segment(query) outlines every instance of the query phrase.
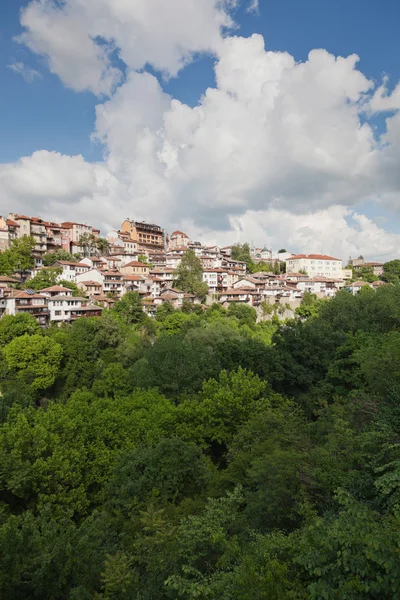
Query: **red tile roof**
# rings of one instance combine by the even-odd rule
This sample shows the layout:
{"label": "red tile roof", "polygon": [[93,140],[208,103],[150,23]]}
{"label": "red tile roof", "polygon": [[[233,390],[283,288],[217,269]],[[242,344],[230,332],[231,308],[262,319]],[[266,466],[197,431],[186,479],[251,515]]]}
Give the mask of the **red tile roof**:
{"label": "red tile roof", "polygon": [[189,237],[183,232],[178,230],[177,230],[175,231],[171,234],[171,238],[172,237],[176,235],[179,235],[184,237],[187,238]]}
{"label": "red tile roof", "polygon": [[120,268],[131,267],[149,267],[149,265],[138,261],[132,261],[126,264],[122,267]]}
{"label": "red tile roof", "polygon": [[39,290],[41,292],[59,292],[64,291],[71,292],[72,290],[63,286],[58,286],[57,285],[49,287]]}
{"label": "red tile roof", "polygon": [[328,255],[312,254],[297,254],[299,255],[295,255],[288,258],[288,261],[292,260],[301,259],[307,259],[324,260],[328,260],[339,261],[340,259],[332,257]]}
{"label": "red tile roof", "polygon": [[6,220],[6,224],[7,226],[16,227],[20,227],[20,225],[14,221],[10,219],[8,219]]}

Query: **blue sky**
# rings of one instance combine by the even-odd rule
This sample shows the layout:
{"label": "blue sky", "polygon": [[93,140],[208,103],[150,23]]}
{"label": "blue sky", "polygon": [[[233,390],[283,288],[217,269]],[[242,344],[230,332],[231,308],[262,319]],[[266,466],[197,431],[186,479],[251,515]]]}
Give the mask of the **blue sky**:
{"label": "blue sky", "polygon": [[[281,229],[279,246],[309,244],[304,250],[313,250],[324,242],[322,219],[335,221],[338,213],[340,223],[330,248],[336,253],[341,237],[348,239],[343,254],[358,252],[377,254],[380,244],[386,244],[385,253],[400,245],[399,230],[396,121],[398,107],[394,99],[390,111],[381,108],[385,100],[376,103],[380,108],[358,112],[356,119],[338,91],[337,105],[329,106],[323,89],[327,84],[325,68],[339,69],[322,65],[315,56],[311,79],[304,80],[304,89],[293,87],[293,112],[300,111],[294,120],[306,118],[302,96],[322,92],[321,122],[300,132],[304,139],[283,140],[290,146],[301,142],[305,155],[286,160],[282,152],[274,171],[262,181],[247,181],[247,170],[243,169],[244,193],[239,199],[234,196],[240,184],[239,167],[226,174],[225,144],[232,143],[231,154],[240,165],[249,159],[249,171],[254,159],[248,151],[255,140],[242,138],[243,131],[254,128],[250,109],[237,105],[243,122],[224,120],[223,110],[216,122],[217,143],[200,122],[196,137],[177,142],[175,134],[190,136],[193,119],[200,113],[213,120],[223,95],[215,80],[215,66],[235,72],[235,65],[225,60],[239,60],[237,79],[246,81],[246,68],[240,62],[247,50],[241,41],[236,48],[211,55],[195,49],[216,45],[210,21],[204,29],[204,41],[193,23],[186,23],[196,39],[193,44],[194,59],[175,76],[165,78],[148,63],[154,60],[152,49],[166,40],[166,51],[181,47],[185,29],[174,32],[157,24],[157,9],[149,22],[148,44],[137,64],[123,31],[116,43],[118,49],[106,59],[122,73],[118,91],[107,96],[94,93],[73,79],[88,56],[61,55],[65,63],[54,75],[43,50],[32,51],[14,38],[22,33],[21,11],[45,0],[3,0],[0,5],[0,190],[3,194],[3,204],[16,203],[20,210],[37,211],[42,204],[49,217],[62,217],[72,210],[91,220],[92,207],[96,205],[97,225],[115,227],[120,214],[130,211],[143,218],[151,218],[156,211],[165,217],[182,215],[183,225],[213,239],[213,224],[220,233],[229,221],[232,228],[258,238],[249,216],[262,208],[265,222],[258,235],[265,243],[276,243],[268,225],[274,208],[296,214],[304,210],[304,220],[296,219],[285,243]],[[229,14],[238,26],[225,34],[244,40],[257,33],[263,36],[266,51],[290,53],[297,63],[306,62],[309,52],[322,47],[334,57],[357,54],[361,59],[343,85],[348,91],[354,88],[359,101],[367,91],[353,71],[358,70],[377,87],[386,79],[386,95],[395,94],[400,77],[400,37],[398,33],[400,2],[393,0],[334,0],[282,0],[278,2],[259,0],[258,12],[248,11],[250,0],[238,0],[238,7]],[[186,176],[172,182],[168,170],[159,178],[164,158],[176,143],[175,152],[185,147],[191,148],[202,169],[185,157],[180,166]],[[129,69],[156,76],[164,92],[189,107],[179,118],[169,111],[166,98],[144,77],[129,87],[126,77]],[[317,154],[339,164],[342,156],[354,144],[354,156],[350,152],[348,173],[344,166],[322,178],[323,163],[309,168],[309,145],[314,143]],[[389,150],[385,153],[363,142],[357,130],[366,121],[374,129],[376,141],[386,131],[386,118],[391,117]],[[82,14],[78,22],[88,29],[75,44],[91,43],[91,19],[98,18],[96,1],[63,0],[71,8],[90,6],[91,16]],[[324,110],[327,124],[342,119],[355,129],[346,142],[346,125],[338,134],[338,149],[333,148],[329,126],[324,127]],[[215,0],[173,0],[174,7],[192,2],[194,23],[203,17],[200,7],[214,3],[214,15],[218,11]],[[40,13],[38,22],[29,15],[31,46],[49,41],[37,26],[44,13]],[[147,131],[152,135],[154,154],[144,162],[139,154]],[[228,187],[235,174],[239,178],[227,193],[234,197],[218,199],[221,171]],[[96,106],[104,116],[97,124],[108,143],[105,147],[91,136],[96,126]],[[222,154],[216,161],[214,172],[207,171],[207,155],[212,155],[220,142]],[[61,35],[75,42],[76,27],[67,20]],[[141,0],[131,0],[129,11],[133,29],[139,21],[135,11]],[[171,139],[159,133],[165,117],[173,124]],[[33,75],[29,82],[17,71],[20,64]],[[154,7],[167,7],[166,0],[147,0]],[[282,71],[280,81],[283,89],[292,80]],[[53,38],[50,58],[60,59]],[[26,171],[17,170],[21,158],[27,156]],[[108,216],[108,206],[118,206],[114,220]],[[353,211],[370,219],[368,223],[353,218]],[[171,59],[166,57],[163,68],[174,71]],[[288,177],[298,178],[299,190],[296,197],[295,182],[288,184]],[[55,0],[45,1],[54,9],[63,5]],[[203,99],[208,87],[214,88],[215,95]],[[334,94],[341,86],[340,73],[335,80]],[[129,58],[123,62],[116,58],[118,50]],[[265,164],[276,140],[270,139]],[[286,133],[283,120],[277,141]],[[50,31],[58,25],[53,13]],[[251,73],[251,85],[256,83],[257,73]],[[82,154],[84,162],[70,159]],[[261,107],[260,120],[268,118]],[[63,68],[73,65],[66,77]],[[163,63],[161,50],[155,60]],[[360,164],[368,165],[360,176]],[[113,4],[111,0],[103,0],[102,5]],[[198,106],[202,113],[188,110]],[[371,102],[375,89],[368,91]],[[113,0],[121,7],[124,0]],[[309,188],[312,198],[305,198]],[[375,175],[368,183],[369,172]],[[114,24],[110,22],[110,38]]]}
{"label": "blue sky", "polygon": [[[0,162],[13,161],[38,149],[45,148],[68,154],[82,154],[89,162],[101,158],[101,146],[90,141],[95,116],[94,109],[99,100],[89,92],[78,94],[66,88],[56,75],[49,73],[44,60],[13,40],[21,31],[19,19],[20,9],[29,3],[25,0],[3,0],[0,4],[0,129],[1,133]],[[395,0],[334,0],[282,0],[275,2],[260,0],[259,14],[249,14],[242,8],[234,14],[239,27],[236,33],[245,36],[260,32],[264,37],[267,49],[287,51],[299,61],[306,60],[309,51],[315,48],[324,48],[336,55],[346,56],[356,52],[360,57],[359,67],[367,77],[379,80],[384,72],[390,76],[390,86],[400,79],[400,37],[397,32],[400,19],[400,3]],[[179,77],[170,79],[163,90],[193,107],[207,87],[214,85],[213,58],[201,57],[182,71]],[[22,77],[9,69],[7,65],[21,61],[41,73],[41,78],[28,85]]]}

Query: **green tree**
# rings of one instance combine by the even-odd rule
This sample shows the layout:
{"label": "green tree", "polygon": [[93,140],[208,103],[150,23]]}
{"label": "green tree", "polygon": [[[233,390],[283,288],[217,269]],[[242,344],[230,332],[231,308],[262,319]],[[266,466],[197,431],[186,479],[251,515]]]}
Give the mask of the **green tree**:
{"label": "green tree", "polygon": [[11,342],[15,338],[25,335],[40,334],[40,328],[37,322],[33,316],[27,313],[20,313],[14,316],[10,315],[4,315],[0,321],[0,346],[4,346]]}
{"label": "green tree", "polygon": [[141,300],[138,292],[126,292],[122,297],[115,305],[113,310],[125,323],[130,324],[135,324],[143,322],[145,318],[145,314],[144,314]]}
{"label": "green tree", "polygon": [[54,252],[50,252],[43,255],[42,258],[43,265],[46,267],[52,266],[55,262],[60,260],[67,261],[76,262],[75,256],[63,249],[59,249]]}
{"label": "green tree", "polygon": [[101,256],[108,256],[110,253],[110,245],[107,239],[106,238],[98,237],[95,242],[95,246]]}
{"label": "green tree", "polygon": [[250,247],[248,243],[242,244],[236,244],[232,246],[231,252],[231,256],[233,260],[241,261],[246,263],[249,266],[252,262],[250,251]]}
{"label": "green tree", "polygon": [[396,259],[385,263],[383,267],[383,278],[385,282],[392,283],[400,283],[400,259]]}
{"label": "green tree", "polygon": [[375,281],[378,281],[379,278],[375,275],[372,267],[370,266],[362,266],[361,268],[356,271],[354,271],[354,277],[355,277],[364,281],[371,283]]}
{"label": "green tree", "polygon": [[26,334],[16,338],[7,345],[3,350],[7,365],[11,372],[16,372],[20,377],[28,379],[31,385],[34,390],[43,390],[48,388],[53,385],[58,374],[63,353],[62,346],[51,338],[38,334],[30,335]]}
{"label": "green tree", "polygon": [[80,236],[79,241],[80,246],[83,248],[83,253],[85,257],[89,257],[95,254],[97,249],[97,241],[95,235],[91,233],[85,233]]}
{"label": "green tree", "polygon": [[62,273],[62,267],[47,267],[37,271],[35,276],[28,280],[27,285],[30,288],[36,291],[59,284],[59,278]]}
{"label": "green tree", "polygon": [[306,290],[304,293],[300,306],[296,308],[295,313],[299,318],[303,319],[318,316],[322,301],[318,299],[316,295]]}
{"label": "green tree", "polygon": [[251,329],[254,329],[257,318],[257,312],[253,307],[245,304],[234,302],[229,304],[228,311],[227,310],[229,316],[236,317],[241,325],[247,324]]}
{"label": "green tree", "polygon": [[193,250],[187,250],[183,256],[181,262],[176,271],[175,285],[184,292],[193,294],[199,297],[207,296],[208,288],[207,284],[203,282],[203,271],[201,262]]}
{"label": "green tree", "polygon": [[23,236],[22,238],[18,238],[12,241],[11,248],[0,253],[0,274],[5,275],[11,275],[15,273],[19,273],[23,274],[33,268],[35,264],[33,253],[36,243],[33,237]]}

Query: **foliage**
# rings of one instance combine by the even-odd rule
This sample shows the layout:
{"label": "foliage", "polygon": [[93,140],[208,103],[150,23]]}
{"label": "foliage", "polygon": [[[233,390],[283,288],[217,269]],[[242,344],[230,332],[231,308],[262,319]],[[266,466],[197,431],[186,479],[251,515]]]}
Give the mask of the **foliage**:
{"label": "foliage", "polygon": [[400,259],[396,259],[385,263],[383,267],[383,278],[385,282],[392,283],[400,283]]}
{"label": "foliage", "polygon": [[232,246],[231,253],[231,259],[239,261],[245,262],[249,267],[252,262],[250,251],[250,247],[248,243],[243,244],[236,244]]}
{"label": "foliage", "polygon": [[379,278],[375,275],[372,267],[370,266],[363,266],[353,272],[353,277],[357,279],[358,280],[362,280],[371,283],[375,281],[378,281]]}
{"label": "foliage", "polygon": [[27,313],[20,313],[14,316],[12,315],[3,315],[0,321],[0,346],[4,346],[6,345],[16,338],[25,335],[31,335],[40,333],[40,328],[35,318]]}
{"label": "foliage", "polygon": [[296,315],[301,319],[305,319],[316,316],[318,315],[322,300],[318,300],[316,295],[306,290],[304,293],[301,304],[295,311]]}
{"label": "foliage", "polygon": [[137,296],[127,296],[99,318],[81,319],[69,326],[40,331],[30,315],[4,316],[0,324],[0,590],[9,600],[90,600],[159,600],[204,598],[214,600],[390,599],[400,597],[399,547],[400,463],[400,285],[389,285],[355,296],[341,291],[330,302],[308,297],[295,318],[279,324],[274,307],[285,310],[284,304],[260,306],[265,319],[258,323],[253,307],[233,303],[228,310],[218,305],[180,310],[161,305],[153,322],[143,314]]}
{"label": "foliage", "polygon": [[139,323],[143,321],[145,317],[143,310],[142,303],[138,292],[128,292],[122,296],[122,297],[115,305],[113,309],[118,316],[127,324],[134,324]]}
{"label": "foliage", "polygon": [[35,240],[33,237],[23,236],[24,237],[13,240],[10,248],[0,253],[0,275],[12,275],[16,273],[24,273],[34,267],[35,263],[33,255],[33,251],[35,247]]}
{"label": "foliage", "polygon": [[47,337],[43,337],[39,334],[27,334],[14,338],[10,343],[6,345],[3,351],[6,360],[7,366],[11,373],[16,372],[19,376],[29,379],[33,390],[43,390],[50,387],[55,381],[60,365],[63,351],[62,346],[52,339]]}
{"label": "foliage", "polygon": [[193,250],[187,250],[183,256],[181,262],[176,271],[175,285],[179,289],[187,293],[193,294],[199,297],[203,297],[207,294],[208,288],[207,284],[203,282],[203,271],[201,262]]}
{"label": "foliage", "polygon": [[75,262],[75,256],[63,249],[59,249],[54,252],[50,252],[43,255],[42,258],[43,265],[46,267],[52,266],[55,262],[60,260],[67,261]]}

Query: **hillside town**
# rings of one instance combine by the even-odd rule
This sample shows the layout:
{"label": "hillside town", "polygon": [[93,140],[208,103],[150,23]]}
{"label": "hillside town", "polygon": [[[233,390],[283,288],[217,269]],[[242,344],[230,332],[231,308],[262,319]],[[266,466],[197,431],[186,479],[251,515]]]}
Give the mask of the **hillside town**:
{"label": "hillside town", "polygon": [[[174,308],[182,308],[186,302],[205,306],[218,303],[225,307],[233,303],[241,303],[255,307],[260,319],[272,314],[289,316],[299,307],[307,293],[313,294],[318,298],[333,298],[339,290],[346,289],[354,295],[364,286],[375,288],[385,283],[379,278],[383,272],[383,263],[365,261],[362,257],[352,260],[344,268],[342,259],[323,254],[293,254],[283,249],[277,252],[264,248],[248,247],[248,260],[237,258],[238,245],[224,247],[208,246],[190,239],[186,233],[178,230],[169,235],[158,225],[127,219],[121,225],[120,229],[100,238],[100,230],[89,225],[70,221],[59,223],[46,221],[38,217],[10,213],[7,217],[0,216],[0,253],[10,251],[18,240],[31,239],[32,267],[0,275],[0,315],[7,314],[31,313],[43,328],[51,323],[69,323],[81,317],[100,316],[105,308],[110,308],[128,292],[137,292],[147,315],[154,316],[159,306],[168,303]],[[176,278],[183,258],[189,251],[201,267],[201,275],[205,293],[199,294],[177,287]],[[39,276],[54,275],[53,284],[40,289],[31,287]],[[366,269],[373,275],[370,281],[356,275]]]}

